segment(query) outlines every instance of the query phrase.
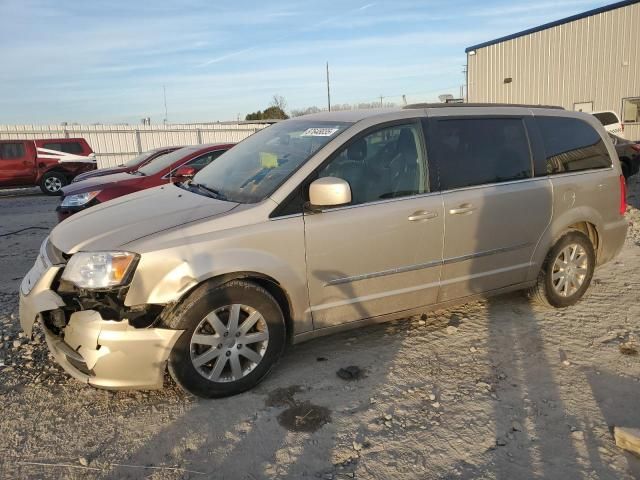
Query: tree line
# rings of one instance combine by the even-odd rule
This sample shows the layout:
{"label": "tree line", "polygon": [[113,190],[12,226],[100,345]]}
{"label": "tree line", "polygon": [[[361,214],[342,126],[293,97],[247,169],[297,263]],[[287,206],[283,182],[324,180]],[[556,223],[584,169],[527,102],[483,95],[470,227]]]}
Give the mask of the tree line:
{"label": "tree line", "polygon": [[[279,95],[274,95],[269,106],[263,111],[259,110],[246,115],[245,120],[249,121],[254,120],[272,120],[287,119],[291,117],[295,117],[329,110],[326,108],[320,108],[316,106],[312,106],[298,109],[291,109],[290,116],[286,113],[287,103],[284,97]],[[389,108],[396,107],[396,104],[389,102],[363,102],[355,104],[338,104],[330,106],[332,111],[340,111],[379,108]]]}

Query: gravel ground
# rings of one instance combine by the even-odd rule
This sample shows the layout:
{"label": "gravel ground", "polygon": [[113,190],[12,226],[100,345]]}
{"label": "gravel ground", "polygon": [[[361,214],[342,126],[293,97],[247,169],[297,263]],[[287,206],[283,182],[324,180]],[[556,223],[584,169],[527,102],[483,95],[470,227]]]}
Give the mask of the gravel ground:
{"label": "gravel ground", "polygon": [[426,315],[315,340],[290,349],[272,375],[253,391],[228,399],[209,401],[188,399],[169,383],[164,390],[149,392],[106,392],[77,383],[51,362],[40,332],[31,343],[21,337],[17,319],[17,283],[30,267],[48,228],[53,227],[56,199],[18,192],[0,193],[0,441],[0,478],[203,478],[255,480],[265,478],[380,479],[413,478],[547,478],[623,479],[640,478],[640,459],[615,447],[611,432],[612,425],[640,427],[640,356],[620,347],[625,344],[638,347],[640,307],[640,185],[636,177],[630,183],[628,219],[632,225],[625,247],[619,258],[596,271],[590,292],[578,306],[563,310],[552,310],[530,305],[521,294],[513,294]]}

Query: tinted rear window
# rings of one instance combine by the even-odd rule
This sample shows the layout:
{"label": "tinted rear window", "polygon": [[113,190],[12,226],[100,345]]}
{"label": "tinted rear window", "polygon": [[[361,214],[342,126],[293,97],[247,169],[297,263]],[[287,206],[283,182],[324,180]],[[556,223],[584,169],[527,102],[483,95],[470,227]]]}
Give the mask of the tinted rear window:
{"label": "tinted rear window", "polygon": [[598,132],[587,123],[579,119],[556,117],[538,117],[537,121],[542,135],[547,157],[547,172],[551,174],[565,172],[572,172],[600,168],[611,167],[611,161],[605,144]]}
{"label": "tinted rear window", "polygon": [[73,154],[82,154],[83,152],[82,146],[77,142],[66,142],[62,143],[45,143],[42,148]]}
{"label": "tinted rear window", "polygon": [[433,140],[436,144],[440,183],[443,190],[529,178],[532,176],[532,168],[529,144],[522,120],[514,118],[476,119],[456,119],[435,121],[436,129]]}
{"label": "tinted rear window", "polygon": [[22,143],[2,143],[0,146],[0,159],[9,160],[23,157],[25,153],[24,146]]}
{"label": "tinted rear window", "polygon": [[619,123],[619,121],[615,114],[611,112],[600,112],[602,113],[597,113],[593,114],[604,126]]}

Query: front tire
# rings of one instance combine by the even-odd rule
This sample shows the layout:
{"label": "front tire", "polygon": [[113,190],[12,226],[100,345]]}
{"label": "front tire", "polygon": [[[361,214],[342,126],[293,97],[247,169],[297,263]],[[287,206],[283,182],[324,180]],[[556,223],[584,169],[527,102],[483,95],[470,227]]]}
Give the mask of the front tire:
{"label": "front tire", "polygon": [[571,231],[559,239],[549,252],[538,277],[536,285],[529,292],[529,296],[536,302],[559,308],[564,308],[575,304],[582,298],[589,286],[594,272],[596,260],[595,251],[590,239],[584,233],[577,231]]}
{"label": "front tire", "polygon": [[65,175],[59,172],[46,172],[42,177],[39,186],[41,190],[44,194],[52,196],[61,194],[62,188],[68,184],[68,181]]}
{"label": "front tire", "polygon": [[187,392],[200,397],[211,398],[231,396],[245,391],[257,385],[271,370],[282,354],[286,343],[286,329],[283,313],[277,301],[263,288],[251,282],[236,280],[217,286],[205,284],[188,296],[167,322],[171,328],[185,330],[172,349],[168,361],[168,369],[175,382]]}

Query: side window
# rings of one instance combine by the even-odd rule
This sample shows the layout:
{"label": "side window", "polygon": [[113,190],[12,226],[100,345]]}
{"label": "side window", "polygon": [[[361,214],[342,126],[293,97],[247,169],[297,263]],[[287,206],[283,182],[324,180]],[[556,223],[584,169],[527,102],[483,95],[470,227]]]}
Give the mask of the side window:
{"label": "side window", "polygon": [[547,158],[547,172],[550,174],[579,171],[600,168],[606,168],[611,166],[611,161],[605,144],[597,131],[584,121],[574,118],[552,117],[538,117],[536,120],[542,136]]}
{"label": "side window", "polygon": [[219,151],[213,151],[189,161],[185,164],[196,169],[196,171],[199,171],[210,163],[224,153],[224,151],[217,150]]}
{"label": "side window", "polygon": [[530,147],[522,120],[514,118],[469,118],[467,119],[442,119],[435,122],[434,137],[441,187],[444,190],[530,178],[532,174]]}
{"label": "side window", "polygon": [[83,150],[81,144],[77,142],[63,142],[59,143],[47,143],[43,145],[43,148],[57,151],[72,154],[82,154]]}
{"label": "side window", "polygon": [[63,152],[73,154],[82,154],[83,152],[82,145],[81,147],[80,143],[74,142],[66,142],[68,143],[63,143],[61,144],[62,150]]}
{"label": "side window", "polygon": [[10,160],[24,157],[25,153],[24,146],[22,143],[4,143],[0,145],[0,160]]}
{"label": "side window", "polygon": [[328,176],[342,178],[350,184],[352,192],[352,201],[354,205],[385,199],[409,196],[425,192],[426,169],[420,139],[422,134],[420,126],[414,123],[383,128],[353,141],[336,155],[331,161],[318,172],[319,178]]}
{"label": "side window", "polygon": [[42,148],[58,151],[63,151],[62,148],[62,144],[60,143],[45,143]]}

